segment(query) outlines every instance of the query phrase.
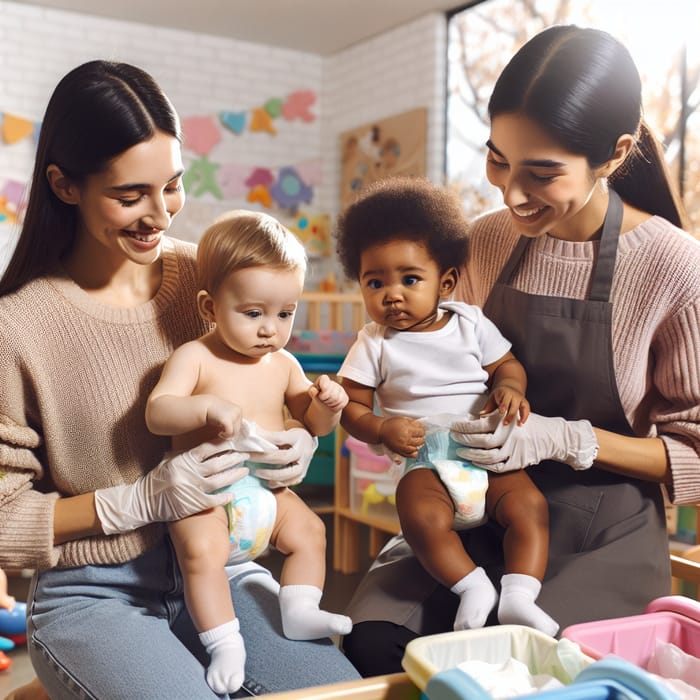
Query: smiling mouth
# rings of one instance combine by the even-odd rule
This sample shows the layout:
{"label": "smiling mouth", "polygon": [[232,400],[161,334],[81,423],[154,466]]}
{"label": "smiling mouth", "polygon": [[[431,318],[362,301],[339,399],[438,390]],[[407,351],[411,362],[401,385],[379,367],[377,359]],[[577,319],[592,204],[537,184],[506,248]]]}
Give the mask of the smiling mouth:
{"label": "smiling mouth", "polygon": [[161,235],[161,231],[147,232],[149,233],[126,230],[123,231],[130,237],[140,242],[145,243],[151,243],[157,240]]}
{"label": "smiling mouth", "polygon": [[524,221],[530,219],[535,219],[548,207],[544,206],[528,209],[520,209],[518,210],[511,208],[511,212],[514,217],[519,220]]}

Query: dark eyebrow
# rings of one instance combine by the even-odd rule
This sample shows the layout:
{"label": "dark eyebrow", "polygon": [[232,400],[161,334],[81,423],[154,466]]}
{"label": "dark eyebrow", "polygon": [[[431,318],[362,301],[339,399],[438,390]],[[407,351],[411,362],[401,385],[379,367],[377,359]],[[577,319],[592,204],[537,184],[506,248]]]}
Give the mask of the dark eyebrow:
{"label": "dark eyebrow", "polygon": [[[425,274],[426,269],[418,266],[403,266],[398,268],[400,273],[403,275],[410,274]],[[382,274],[385,271],[382,269],[375,270],[367,270],[361,275],[361,279],[368,277]]]}
{"label": "dark eyebrow", "polygon": [[[126,183],[128,184],[114,186],[109,189],[117,191],[128,191],[146,189],[150,187],[150,185],[146,183]],[[184,169],[181,169],[174,174],[167,182],[166,184],[169,184],[181,177],[184,173]]]}
{"label": "dark eyebrow", "polygon": [[[533,160],[525,160],[522,165],[530,167],[557,168],[562,168],[566,164],[558,161],[543,159],[545,160]],[[486,146],[497,155],[505,160],[507,160],[503,154],[498,150],[490,139],[486,141]]]}
{"label": "dark eyebrow", "polygon": [[505,158],[502,153],[498,150],[490,139],[488,139],[485,145],[486,145],[488,149],[492,151],[500,157],[505,159]]}

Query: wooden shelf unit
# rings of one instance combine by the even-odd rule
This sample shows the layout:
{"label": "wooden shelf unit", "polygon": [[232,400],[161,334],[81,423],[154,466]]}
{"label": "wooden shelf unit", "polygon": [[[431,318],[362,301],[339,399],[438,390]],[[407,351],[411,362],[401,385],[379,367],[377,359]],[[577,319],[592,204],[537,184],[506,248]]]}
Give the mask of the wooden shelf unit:
{"label": "wooden shelf unit", "polygon": [[[335,431],[334,454],[334,492],[332,506],[314,507],[317,512],[333,512],[334,521],[333,568],[344,573],[354,573],[359,569],[360,555],[360,527],[369,527],[369,555],[374,558],[389,537],[399,531],[398,519],[387,519],[361,513],[350,508],[350,479],[348,458],[344,453],[343,444],[348,434],[339,426]],[[365,324],[367,319],[361,294],[357,293],[325,292],[305,292],[301,298],[306,316],[303,330],[318,331],[327,330],[356,332]]]}

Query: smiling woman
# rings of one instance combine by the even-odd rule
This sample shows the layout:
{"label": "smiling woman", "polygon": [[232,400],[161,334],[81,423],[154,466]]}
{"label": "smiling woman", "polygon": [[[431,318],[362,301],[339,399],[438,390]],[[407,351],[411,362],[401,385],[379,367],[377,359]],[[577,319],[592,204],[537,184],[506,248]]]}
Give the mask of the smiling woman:
{"label": "smiling woman", "polygon": [[[184,205],[184,193],[180,180],[183,170],[179,140],[173,136],[159,131],[153,137],[134,146],[118,157],[110,161],[105,169],[80,184],[66,176],[58,165],[52,163],[47,168],[47,177],[51,188],[58,199],[67,204],[77,206],[79,211],[76,241],[71,250],[62,260],[64,268],[77,284],[95,294],[101,301],[118,306],[128,306],[145,302],[152,298],[161,281],[160,266],[152,266],[161,257],[163,236],[169,227],[172,219]],[[134,171],[142,174],[143,182],[131,184],[128,179]],[[134,273],[142,273],[142,279],[134,285]],[[123,276],[123,281],[120,285],[117,280]],[[133,269],[127,262],[137,265]]]}
{"label": "smiling woman", "polygon": [[[209,644],[205,650],[186,607],[182,573],[164,524],[231,502],[234,494],[220,490],[240,481],[247,471],[236,467],[246,456],[218,442],[204,442],[176,455],[168,453],[169,441],[148,431],[144,417],[147,398],[160,367],[176,348],[210,330],[196,310],[195,246],[164,235],[184,203],[179,120],[170,102],[150,76],[132,65],[95,60],[77,67],[61,80],[49,101],[39,139],[30,197],[19,241],[0,286],[0,536],[0,567],[36,569],[27,624],[28,650],[39,679],[54,700],[82,697],[215,698],[205,678]],[[248,651],[242,683],[256,693],[280,691],[358,676],[331,641],[290,642],[281,635],[277,584],[266,570],[248,562],[245,569],[229,571],[224,593],[230,598],[235,590],[237,616]],[[276,480],[301,480],[313,453],[313,440],[306,430],[274,432],[259,459],[282,468],[274,470]]]}
{"label": "smiling woman", "polygon": [[[663,495],[680,504],[699,501],[700,387],[696,339],[700,331],[700,244],[682,229],[687,220],[657,140],[642,118],[640,78],[627,47],[606,31],[557,24],[535,35],[509,60],[496,81],[488,105],[490,128],[487,176],[503,197],[504,206],[474,219],[466,233],[470,252],[455,290],[455,298],[479,306],[506,338],[527,373],[527,398],[533,410],[521,426],[505,425],[498,413],[453,422],[451,434],[459,456],[495,473],[526,471],[548,501],[550,543],[545,575],[536,603],[563,628],[578,622],[638,614],[653,599],[670,592],[670,572]],[[446,586],[436,586],[405,537],[398,536],[383,549],[348,605],[355,625],[343,649],[363,673],[396,672],[407,643],[414,636],[450,630],[460,601]],[[509,531],[486,525],[459,533],[472,558],[497,583],[509,564],[499,554]]]}
{"label": "smiling woman", "polygon": [[641,74],[645,118],[663,142],[667,159],[681,190],[696,233],[700,235],[700,192],[697,169],[690,166],[697,161],[699,124],[692,100],[697,87],[700,52],[692,34],[700,22],[700,4],[692,0],[675,0],[662,10],[638,13],[636,0],[619,0],[612,4],[604,0],[583,0],[573,3],[562,0],[537,0],[525,3],[514,3],[509,0],[480,0],[452,14],[448,22],[448,77],[446,167],[448,183],[460,189],[468,215],[473,216],[500,203],[499,193],[488,186],[482,166],[482,156],[489,129],[486,103],[499,66],[536,31],[553,24],[570,23],[607,30],[620,39],[630,49]]}

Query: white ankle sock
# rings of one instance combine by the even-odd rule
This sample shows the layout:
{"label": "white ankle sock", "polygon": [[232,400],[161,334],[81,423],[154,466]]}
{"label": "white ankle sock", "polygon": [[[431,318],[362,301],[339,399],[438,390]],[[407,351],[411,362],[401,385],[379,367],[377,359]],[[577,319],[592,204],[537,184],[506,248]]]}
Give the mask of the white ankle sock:
{"label": "white ankle sock", "polygon": [[279,599],[283,630],[287,638],[297,640],[308,640],[324,638],[334,635],[346,635],[352,630],[352,622],[349,617],[324,611],[319,609],[322,592],[317,586],[304,585],[285,585],[280,588]]}
{"label": "white ankle sock", "polygon": [[240,634],[239,619],[235,619],[231,621],[199,634],[199,638],[210,656],[210,664],[206,673],[206,680],[209,685],[216,693],[223,694],[233,693],[242,686],[244,679],[244,670],[246,655],[243,638]]}
{"label": "white ankle sock", "polygon": [[482,567],[478,567],[471,572],[451,587],[451,591],[460,597],[460,602],[454,624],[454,630],[474,629],[483,627],[491,610],[495,607],[498,597],[496,590]]}
{"label": "white ankle sock", "polygon": [[534,577],[523,574],[505,574],[501,579],[501,592],[498,613],[498,619],[501,624],[518,624],[532,627],[552,636],[558,631],[559,625],[535,603],[541,589],[541,582]]}

